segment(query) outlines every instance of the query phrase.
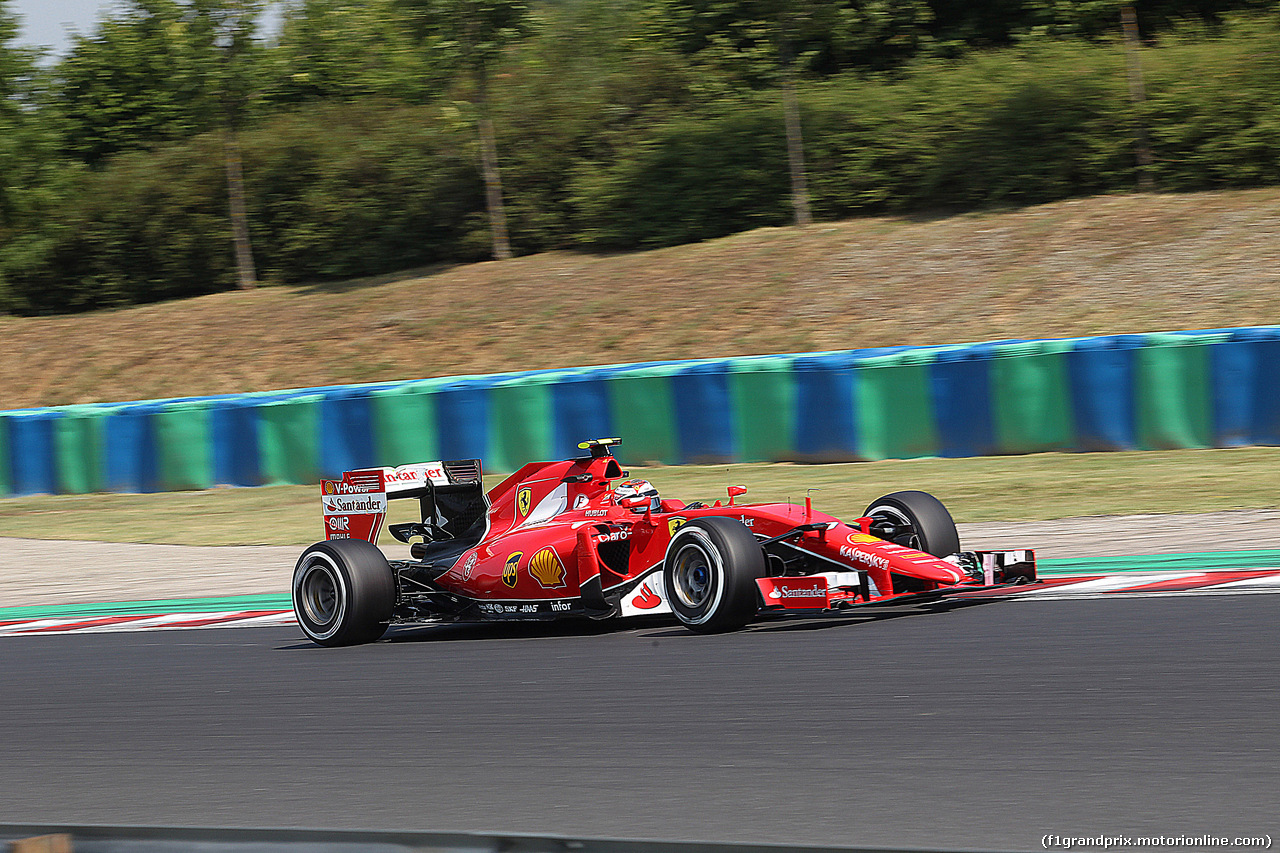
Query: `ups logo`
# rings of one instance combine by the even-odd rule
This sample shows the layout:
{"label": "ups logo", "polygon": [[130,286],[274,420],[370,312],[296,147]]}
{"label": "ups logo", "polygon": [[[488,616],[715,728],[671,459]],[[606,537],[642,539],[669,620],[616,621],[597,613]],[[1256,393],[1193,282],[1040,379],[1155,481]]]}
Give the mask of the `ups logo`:
{"label": "ups logo", "polygon": [[530,513],[532,496],[531,488],[526,487],[518,490],[516,499],[517,509],[519,517],[525,517]]}
{"label": "ups logo", "polygon": [[565,586],[565,569],[557,553],[551,547],[545,547],[534,554],[528,564],[529,573],[545,588],[556,588]]}
{"label": "ups logo", "polygon": [[668,520],[669,536],[674,536],[677,530],[687,522],[687,519],[680,517],[673,517]]}
{"label": "ups logo", "polygon": [[507,559],[504,566],[502,578],[502,582],[507,586],[511,588],[515,588],[518,577],[518,567],[519,561],[522,556],[522,552],[513,552]]}

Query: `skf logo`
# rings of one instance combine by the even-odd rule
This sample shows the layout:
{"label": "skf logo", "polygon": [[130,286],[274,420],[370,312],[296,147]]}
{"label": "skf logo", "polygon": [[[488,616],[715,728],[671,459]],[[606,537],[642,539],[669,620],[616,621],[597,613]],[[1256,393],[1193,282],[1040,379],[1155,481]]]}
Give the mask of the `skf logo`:
{"label": "skf logo", "polygon": [[669,536],[674,536],[677,530],[687,522],[687,519],[680,517],[673,517],[668,520]]}
{"label": "skf logo", "polygon": [[516,586],[518,575],[517,571],[519,562],[522,556],[522,552],[513,552],[507,559],[504,566],[502,578],[502,582],[508,587],[513,588]]}
{"label": "skf logo", "polygon": [[555,551],[549,547],[545,547],[534,554],[528,564],[528,570],[543,588],[556,588],[564,586],[565,571],[564,567]]}
{"label": "skf logo", "polygon": [[518,489],[516,503],[519,517],[524,517],[528,515],[531,507],[532,493],[529,487]]}

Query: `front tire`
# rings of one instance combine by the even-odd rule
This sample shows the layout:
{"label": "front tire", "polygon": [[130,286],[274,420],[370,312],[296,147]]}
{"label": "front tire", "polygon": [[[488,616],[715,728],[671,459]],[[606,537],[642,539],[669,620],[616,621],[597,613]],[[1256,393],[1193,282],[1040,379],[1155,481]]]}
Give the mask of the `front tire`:
{"label": "front tire", "polygon": [[766,575],[766,563],[763,550],[748,528],[736,519],[709,517],[690,521],[680,527],[669,542],[664,563],[664,581],[668,599],[674,614],[685,627],[700,633],[717,633],[735,630],[745,626],[759,610],[758,591],[755,580]]}
{"label": "front tire", "polygon": [[389,564],[380,550],[368,541],[357,539],[342,539],[316,543],[305,550],[295,566],[292,588],[293,605],[299,626],[316,643],[325,646],[342,646],[373,642],[385,634],[395,603],[396,593],[395,580]]}
{"label": "front tire", "polygon": [[869,505],[862,516],[873,518],[872,533],[879,536],[876,530],[878,525],[891,524],[895,531],[887,537],[890,541],[939,557],[947,557],[960,551],[959,537],[954,520],[943,504],[936,497],[921,491],[900,491],[881,497]]}

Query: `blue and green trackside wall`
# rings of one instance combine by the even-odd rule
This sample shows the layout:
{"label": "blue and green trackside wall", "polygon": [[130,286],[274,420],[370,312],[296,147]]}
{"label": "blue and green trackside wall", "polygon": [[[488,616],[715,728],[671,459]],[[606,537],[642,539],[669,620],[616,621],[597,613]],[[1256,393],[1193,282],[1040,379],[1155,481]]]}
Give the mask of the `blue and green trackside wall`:
{"label": "blue and green trackside wall", "polygon": [[880,349],[634,364],[116,404],[82,405],[0,412],[0,494],[130,492],[199,489],[220,485],[308,484],[353,468],[482,456],[489,471],[510,472],[527,461],[575,455],[577,442],[589,437],[622,436],[619,456],[628,464],[848,460],[1085,451],[1280,445],[1280,326],[1220,330]]}

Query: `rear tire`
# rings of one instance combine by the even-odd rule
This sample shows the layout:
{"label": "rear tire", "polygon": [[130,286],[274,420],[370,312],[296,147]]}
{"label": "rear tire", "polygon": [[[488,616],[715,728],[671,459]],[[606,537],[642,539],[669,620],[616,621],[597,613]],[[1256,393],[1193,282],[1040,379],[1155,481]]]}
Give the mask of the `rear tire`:
{"label": "rear tire", "polygon": [[759,610],[759,596],[755,580],[766,575],[766,562],[763,550],[748,528],[735,518],[709,517],[692,520],[681,526],[673,536],[668,546],[664,563],[664,581],[668,599],[674,614],[685,627],[700,633],[716,633],[736,630],[746,625]]}
{"label": "rear tire", "polygon": [[941,558],[960,552],[959,536],[954,520],[943,504],[936,497],[921,491],[900,491],[882,497],[871,503],[862,515],[878,520],[891,521],[898,530],[889,538],[894,542]]}
{"label": "rear tire", "polygon": [[293,605],[299,626],[316,643],[325,646],[342,646],[373,642],[385,633],[395,604],[396,592],[395,579],[387,559],[376,546],[362,539],[343,539],[316,543],[305,550],[295,566],[292,588]]}

